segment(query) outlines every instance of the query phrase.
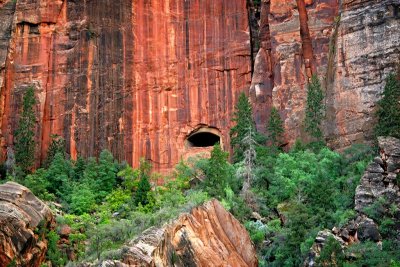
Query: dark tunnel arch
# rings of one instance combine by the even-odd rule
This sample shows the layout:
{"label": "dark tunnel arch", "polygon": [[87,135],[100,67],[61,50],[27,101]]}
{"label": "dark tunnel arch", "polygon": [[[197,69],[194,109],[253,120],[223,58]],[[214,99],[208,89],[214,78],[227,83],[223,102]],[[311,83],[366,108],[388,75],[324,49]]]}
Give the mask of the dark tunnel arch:
{"label": "dark tunnel arch", "polygon": [[200,128],[188,135],[186,139],[186,143],[188,147],[209,147],[213,146],[217,143],[221,143],[221,138],[217,129],[207,127],[203,127],[201,128]]}

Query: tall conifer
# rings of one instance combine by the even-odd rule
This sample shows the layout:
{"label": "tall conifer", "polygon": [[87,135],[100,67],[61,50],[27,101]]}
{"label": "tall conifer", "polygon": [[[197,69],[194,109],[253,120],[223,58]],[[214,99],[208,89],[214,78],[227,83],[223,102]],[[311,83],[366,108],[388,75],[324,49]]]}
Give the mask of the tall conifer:
{"label": "tall conifer", "polygon": [[391,136],[395,137],[400,138],[400,82],[396,78],[395,74],[393,73],[388,76],[386,80],[386,84],[384,89],[383,96],[378,102],[378,108],[376,112],[378,122],[375,128],[375,136]]}
{"label": "tall conifer", "polygon": [[244,156],[243,154],[246,149],[246,145],[242,142],[245,137],[248,133],[250,128],[255,134],[255,126],[252,117],[252,109],[251,105],[247,96],[242,92],[239,97],[237,105],[235,107],[235,111],[232,119],[235,123],[234,127],[231,128],[230,132],[231,142],[231,146],[234,150],[233,161],[238,162],[243,160]]}
{"label": "tall conifer", "polygon": [[17,165],[21,167],[22,171],[26,172],[31,170],[34,164],[35,158],[35,139],[34,141],[35,133],[34,134],[35,126],[35,113],[34,107],[36,103],[33,87],[29,87],[26,92],[23,98],[23,108],[22,113],[19,120],[19,124],[17,129],[15,132],[15,157]]}

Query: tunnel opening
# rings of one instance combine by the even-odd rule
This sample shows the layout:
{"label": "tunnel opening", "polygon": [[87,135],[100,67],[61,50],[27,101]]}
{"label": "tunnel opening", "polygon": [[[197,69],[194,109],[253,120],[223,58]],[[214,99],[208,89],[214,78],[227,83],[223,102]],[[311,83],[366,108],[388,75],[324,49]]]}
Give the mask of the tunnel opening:
{"label": "tunnel opening", "polygon": [[220,142],[220,136],[214,133],[207,131],[197,131],[197,132],[190,134],[188,138],[187,139],[187,143],[189,147],[210,147],[215,145],[215,144]]}

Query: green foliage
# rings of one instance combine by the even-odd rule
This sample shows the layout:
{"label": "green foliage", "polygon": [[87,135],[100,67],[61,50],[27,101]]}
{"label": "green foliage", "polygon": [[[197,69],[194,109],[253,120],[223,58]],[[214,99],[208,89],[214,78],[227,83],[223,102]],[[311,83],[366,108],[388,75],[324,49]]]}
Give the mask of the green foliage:
{"label": "green foliage", "polygon": [[149,181],[151,168],[151,164],[146,161],[142,159],[140,164],[139,171],[139,182],[138,187],[135,193],[134,200],[134,204],[137,205],[141,204],[142,206],[149,204],[150,199],[149,198],[149,193],[151,190],[151,186]]}
{"label": "green foliage", "polygon": [[281,146],[283,142],[283,137],[284,131],[283,124],[278,111],[274,106],[271,110],[269,121],[267,126],[268,138],[267,137],[271,149],[278,151],[282,150]]}
{"label": "green foliage", "polygon": [[37,169],[35,173],[27,175],[23,182],[23,185],[27,187],[31,190],[33,194],[43,200],[49,201],[54,199],[55,198],[54,194],[49,193],[47,189],[49,188],[50,184],[46,176],[46,170],[44,169]]}
{"label": "green foliage", "polygon": [[58,242],[60,238],[55,231],[50,231],[47,236],[48,240],[47,258],[51,261],[52,265],[57,267],[60,266],[65,266],[66,262],[67,262],[66,255],[63,255],[60,251],[57,246],[57,242]]}
{"label": "green foliage", "polygon": [[[354,216],[354,191],[365,168],[372,155],[371,149],[361,146],[355,146],[348,150],[342,155],[332,151],[327,148],[323,148],[314,152],[299,145],[297,149],[293,150],[289,153],[281,153],[266,171],[269,183],[268,192],[256,182],[254,190],[258,198],[259,206],[265,205],[261,211],[262,215],[274,218],[271,225],[267,224],[267,231],[266,235],[272,243],[267,247],[260,246],[259,250],[262,254],[262,261],[267,266],[298,266],[302,265],[319,230],[342,225]],[[327,255],[331,251],[336,247],[333,243],[331,248],[327,248]],[[335,255],[337,263],[341,258],[340,254]],[[284,220],[280,220],[283,216]]]}
{"label": "green foliage", "polygon": [[320,255],[317,259],[316,262],[316,266],[343,266],[345,258],[345,256],[342,248],[340,244],[337,240],[331,236],[330,236],[324,246],[320,253]]}
{"label": "green foliage", "polygon": [[318,78],[314,75],[311,80],[311,84],[310,82],[307,89],[307,100],[304,123],[306,131],[314,141],[318,142],[322,142],[323,134],[321,128],[321,124],[323,119],[324,113],[324,104],[323,102],[324,98],[324,94],[321,87],[321,84]]}
{"label": "green foliage", "polygon": [[47,156],[47,158],[44,164],[45,167],[49,167],[49,166],[54,159],[55,155],[58,153],[62,154],[65,158],[65,141],[61,136],[54,134],[52,135],[51,136],[51,140],[52,140],[48,149]]}
{"label": "green foliage", "polygon": [[116,178],[118,170],[117,165],[114,159],[112,154],[107,150],[103,150],[100,154],[97,169],[97,179],[95,189],[98,192],[97,199],[101,201],[105,197],[110,193],[116,184]]}
{"label": "green foliage", "polygon": [[54,157],[53,161],[51,163],[49,168],[46,173],[46,178],[49,184],[48,188],[47,188],[50,193],[55,194],[59,198],[64,199],[69,194],[71,189],[71,185],[69,182],[69,178],[71,174],[72,167],[71,162],[65,159],[63,154],[57,153]]}
{"label": "green foliage", "polygon": [[239,162],[243,160],[244,156],[243,154],[246,149],[246,147],[242,142],[245,137],[250,129],[255,133],[255,126],[252,117],[252,109],[251,105],[247,96],[242,92],[239,96],[238,102],[235,108],[232,121],[236,124],[230,129],[231,145],[232,149],[233,147],[234,153],[233,158],[233,162]]}
{"label": "green foliage", "polygon": [[265,225],[260,221],[249,221],[245,223],[246,230],[249,232],[250,237],[254,244],[258,247],[260,247],[266,236],[267,232],[267,226]]}
{"label": "green foliage", "polygon": [[46,173],[46,179],[49,184],[47,188],[50,193],[54,194],[61,199],[65,199],[69,194],[71,189],[71,185],[69,182],[69,178],[71,174],[72,169],[71,162],[65,159],[63,154],[57,153],[54,158],[49,167]]}
{"label": "green foliage", "polygon": [[379,245],[370,241],[361,243],[357,243],[353,245],[348,248],[347,254],[353,255],[353,260],[346,266],[374,266],[378,267],[391,266],[391,263],[397,261],[393,259],[397,256],[397,260],[399,260],[398,250],[391,249],[387,250],[385,248],[381,249]]}
{"label": "green foliage", "polygon": [[84,213],[88,213],[94,210],[96,202],[95,195],[91,188],[91,186],[85,183],[81,183],[83,184],[77,184],[73,189],[73,191],[71,195],[70,206],[70,211],[75,214],[80,215]]}
{"label": "green foliage", "polygon": [[202,185],[205,191],[212,197],[217,197],[222,198],[225,194],[224,190],[229,183],[229,177],[232,173],[231,165],[227,161],[228,153],[223,151],[219,143],[214,145],[214,146],[211,152],[211,156],[207,164],[203,170],[206,177]]}
{"label": "green foliage", "polygon": [[15,157],[17,165],[19,165],[25,173],[30,171],[34,165],[35,157],[35,124],[36,120],[35,113],[35,106],[36,102],[33,87],[29,87],[25,93],[23,99],[23,108],[22,113],[20,116],[18,127],[15,132]]}
{"label": "green foliage", "polygon": [[85,159],[80,156],[78,156],[78,157],[75,163],[74,162],[73,171],[74,171],[73,180],[77,181],[81,180],[84,176],[84,172],[86,168],[86,163]]}
{"label": "green foliage", "polygon": [[395,137],[400,138],[400,81],[397,80],[395,75],[396,74],[392,73],[387,77],[382,99],[378,101],[376,115],[378,119],[378,122],[375,127],[375,133],[376,137],[381,136],[391,136]]}

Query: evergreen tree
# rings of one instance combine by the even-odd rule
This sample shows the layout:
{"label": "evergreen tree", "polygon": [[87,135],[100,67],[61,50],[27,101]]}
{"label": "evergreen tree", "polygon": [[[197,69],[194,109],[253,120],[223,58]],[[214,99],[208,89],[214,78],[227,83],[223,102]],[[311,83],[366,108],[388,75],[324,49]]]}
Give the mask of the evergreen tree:
{"label": "evergreen tree", "polygon": [[255,135],[254,130],[250,128],[246,134],[242,141],[246,149],[243,154],[244,154],[244,158],[241,165],[237,170],[236,174],[239,179],[243,180],[243,185],[241,194],[245,198],[246,194],[247,194],[254,179],[255,166],[256,156],[257,158],[256,149],[257,144],[255,140]]}
{"label": "evergreen tree", "polygon": [[252,108],[247,96],[242,92],[239,97],[237,105],[235,107],[235,111],[232,120],[235,122],[235,126],[231,128],[230,132],[231,142],[231,146],[234,150],[233,161],[235,162],[239,162],[243,160],[244,156],[243,154],[246,149],[245,144],[242,142],[244,138],[248,133],[249,129],[252,129],[254,133],[256,132],[254,123],[252,117]]}
{"label": "evergreen tree", "polygon": [[142,159],[140,163],[139,170],[139,177],[140,179],[137,190],[136,190],[134,198],[134,204],[137,205],[142,204],[140,205],[145,205],[149,203],[149,193],[151,190],[151,186],[149,181],[151,168],[151,164],[146,161],[146,160]]}
{"label": "evergreen tree", "polygon": [[73,177],[75,181],[78,181],[83,178],[85,169],[86,169],[86,162],[84,158],[80,156],[79,155],[75,163],[74,164],[74,169],[73,167],[74,173]]}
{"label": "evergreen tree", "polygon": [[324,106],[323,99],[324,101],[324,96],[319,79],[314,75],[311,80],[308,86],[307,95],[306,114],[304,123],[306,128],[306,131],[314,141],[321,142],[323,137],[323,134],[321,129],[321,125],[324,113]]}
{"label": "evergreen tree", "polygon": [[48,149],[47,156],[47,158],[44,165],[47,167],[50,165],[54,158],[57,153],[59,153],[65,156],[65,140],[60,136],[56,134],[52,134],[51,136],[51,140],[52,140]]}
{"label": "evergreen tree", "polygon": [[391,136],[395,137],[400,138],[400,82],[396,78],[395,74],[392,73],[387,77],[382,99],[378,101],[378,108],[376,114],[378,118],[378,122],[375,128],[375,133],[376,137],[381,136]]}
{"label": "evergreen tree", "polygon": [[228,157],[228,153],[223,151],[219,143],[214,145],[214,146],[211,152],[211,156],[206,167],[204,171],[206,177],[204,181],[203,185],[206,191],[210,196],[215,197],[223,197],[225,194],[224,190],[228,183],[228,178],[230,174],[229,165],[227,161]]}
{"label": "evergreen tree", "polygon": [[283,141],[283,134],[284,132],[283,123],[280,117],[278,110],[274,107],[272,107],[272,108],[269,120],[267,127],[268,136],[268,140],[271,147],[275,150],[281,150],[280,144],[281,145]]}
{"label": "evergreen tree", "polygon": [[113,155],[108,150],[104,150],[100,153],[99,160],[97,170],[98,174],[97,181],[97,191],[99,195],[101,201],[107,194],[111,192],[116,183],[117,170]]}
{"label": "evergreen tree", "polygon": [[17,129],[15,132],[15,158],[17,163],[25,173],[31,170],[34,164],[35,160],[35,139],[34,141],[35,133],[34,134],[35,126],[35,114],[34,107],[36,103],[33,87],[29,87],[26,92],[23,98],[23,108],[22,113],[19,120],[19,124]]}
{"label": "evergreen tree", "polygon": [[71,177],[73,168],[72,170],[71,162],[65,159],[64,155],[58,152],[54,157],[54,158],[49,167],[46,173],[46,180],[49,182],[48,189],[49,192],[54,194],[58,197],[63,199],[68,198],[68,195],[71,191],[69,178]]}

